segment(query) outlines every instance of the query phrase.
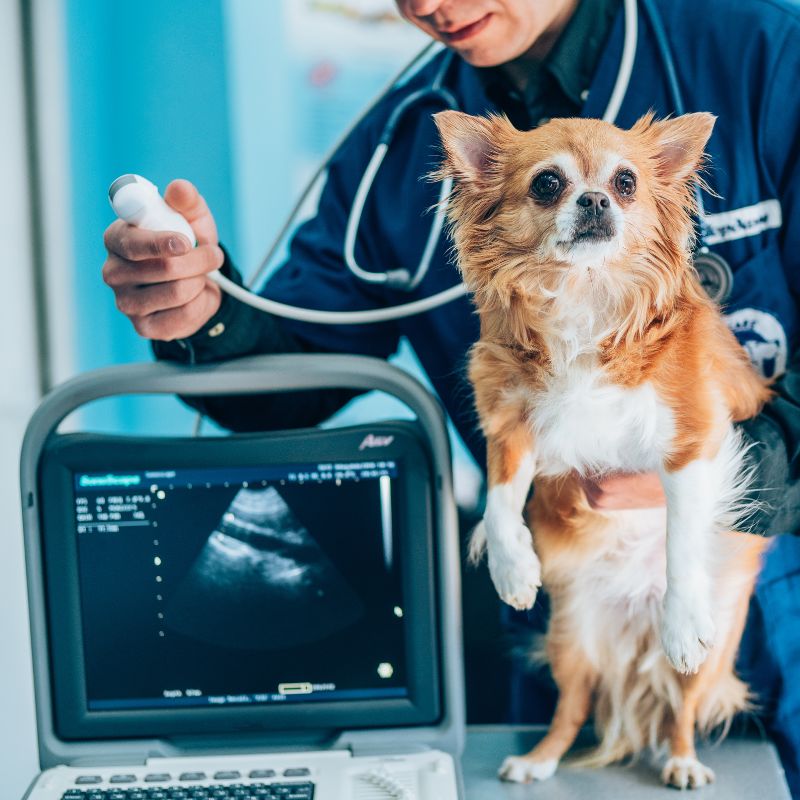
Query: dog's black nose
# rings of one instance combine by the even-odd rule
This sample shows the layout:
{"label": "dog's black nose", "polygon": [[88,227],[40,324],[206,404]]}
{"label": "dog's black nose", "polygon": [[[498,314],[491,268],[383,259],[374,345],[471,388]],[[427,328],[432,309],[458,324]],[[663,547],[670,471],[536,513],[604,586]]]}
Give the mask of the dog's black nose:
{"label": "dog's black nose", "polygon": [[610,205],[610,201],[607,195],[601,192],[586,192],[577,199],[577,204],[585,209],[586,213],[600,216]]}

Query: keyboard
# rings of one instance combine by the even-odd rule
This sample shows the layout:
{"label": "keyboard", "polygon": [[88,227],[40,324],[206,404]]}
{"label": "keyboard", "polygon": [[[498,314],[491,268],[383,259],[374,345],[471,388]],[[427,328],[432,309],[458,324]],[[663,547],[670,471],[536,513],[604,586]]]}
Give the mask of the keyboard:
{"label": "keyboard", "polygon": [[[457,800],[455,762],[449,754],[434,750],[398,755],[353,756],[348,750],[335,750],[295,753],[260,753],[148,759],[144,764],[81,766],[58,765],[43,772],[31,788],[27,800],[323,800],[365,800],[404,796],[418,800]],[[7,799],[0,790],[0,800]]]}
{"label": "keyboard", "polygon": [[200,786],[189,788],[174,786],[166,786],[159,788],[101,789],[69,789],[62,796],[62,800],[314,800],[314,785],[310,783],[272,783],[270,784],[235,784],[220,786]]}
{"label": "keyboard", "polygon": [[[103,788],[94,784],[101,782],[94,776],[82,776],[78,781],[82,786],[69,789],[61,795],[61,800],[314,800],[314,784],[310,782],[286,781],[250,783],[231,782],[241,777],[238,773],[217,773],[214,783],[208,783],[204,773],[184,773],[177,779],[183,783],[175,784],[171,775],[154,773],[144,777],[145,782],[159,785],[145,786],[140,785],[127,787],[118,784],[136,782],[136,776],[123,774],[112,776],[108,783],[117,784],[110,788]],[[192,782],[203,780],[203,785],[188,785]],[[294,770],[298,775],[307,773],[307,770]]]}

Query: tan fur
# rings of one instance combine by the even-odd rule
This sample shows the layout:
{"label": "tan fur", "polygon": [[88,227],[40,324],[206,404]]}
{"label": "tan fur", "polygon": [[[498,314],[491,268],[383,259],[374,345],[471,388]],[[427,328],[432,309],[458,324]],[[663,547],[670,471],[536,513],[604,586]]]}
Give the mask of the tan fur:
{"label": "tan fur", "polygon": [[[669,472],[716,453],[729,422],[753,417],[771,396],[700,284],[690,261],[695,207],[692,190],[714,118],[697,114],[658,122],[648,114],[627,132],[595,119],[554,120],[532,132],[518,132],[503,116],[480,119],[451,111],[435,115],[447,156],[437,177],[453,176],[456,185],[447,206],[460,269],[480,317],[481,336],[470,352],[469,377],[474,387],[480,423],[489,443],[489,487],[510,480],[525,449],[530,449],[529,402],[563,356],[547,346],[558,338],[565,321],[559,298],[590,291],[595,315],[589,322],[606,333],[591,356],[611,384],[632,389],[649,382],[675,419],[675,433],[665,466]],[[604,559],[624,558],[625,541],[619,538],[614,516],[592,510],[575,475],[535,479],[536,491],[529,514],[544,584],[553,602],[546,649],[561,696],[550,732],[527,758],[537,761],[562,757],[593,707],[600,744],[587,763],[606,764],[669,741],[676,756],[694,754],[694,733],[728,723],[734,713],[747,706],[747,690],[732,669],[764,541],[744,534],[722,534],[714,548],[714,601],[723,622],[713,652],[695,675],[684,677],[671,668],[660,649],[657,626],[658,596],[647,607],[654,620],[635,620],[627,627],[616,608],[607,609],[608,634],[621,637],[637,657],[622,664],[612,639],[596,654],[581,651],[580,619],[575,616],[576,581]],[[532,200],[531,183],[538,167],[567,151],[590,180],[600,181],[599,165],[609,151],[634,165],[638,179],[636,198],[617,198],[630,225],[620,255],[593,279],[551,256],[544,245],[554,229],[557,207],[548,208]]]}

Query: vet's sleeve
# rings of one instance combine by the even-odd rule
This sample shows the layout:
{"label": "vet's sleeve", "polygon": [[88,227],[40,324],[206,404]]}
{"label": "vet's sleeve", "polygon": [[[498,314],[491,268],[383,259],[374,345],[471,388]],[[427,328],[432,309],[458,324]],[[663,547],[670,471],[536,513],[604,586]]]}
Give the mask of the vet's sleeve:
{"label": "vet's sleeve", "polygon": [[[283,328],[280,319],[254,309],[223,293],[219,310],[199,331],[186,339],[167,342],[153,340],[152,347],[156,358],[190,364],[196,364],[227,360],[248,355],[286,353],[323,352]],[[331,389],[324,392],[289,392],[265,395],[241,395],[196,397],[181,396],[182,401],[227,429],[238,432],[261,431],[313,426],[329,417],[356,396],[358,392],[342,389]],[[226,252],[222,273],[241,286],[242,279]]]}
{"label": "vet's sleeve", "polygon": [[[740,425],[753,447],[751,451],[756,470],[752,495],[762,506],[751,518],[751,530],[764,535],[787,533],[800,534],[800,342],[793,341],[787,371],[773,386],[776,395],[759,416]],[[760,149],[764,164],[772,177],[781,205],[783,222],[779,238],[781,256],[794,302],[800,307],[800,104],[797,100],[797,81],[800,74],[800,16],[787,25],[784,41],[774,48],[777,56],[766,84],[768,94],[760,120],[763,137]]]}

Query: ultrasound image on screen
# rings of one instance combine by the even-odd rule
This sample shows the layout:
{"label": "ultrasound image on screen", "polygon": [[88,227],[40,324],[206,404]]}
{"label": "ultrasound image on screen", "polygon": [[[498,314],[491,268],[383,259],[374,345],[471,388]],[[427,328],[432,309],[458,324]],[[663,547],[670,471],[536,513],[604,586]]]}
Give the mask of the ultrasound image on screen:
{"label": "ultrasound image on screen", "polygon": [[217,470],[144,471],[121,474],[76,474],[75,483],[76,517],[88,710],[299,702],[407,697],[401,578],[392,496],[397,473],[394,461]]}
{"label": "ultrasound image on screen", "polygon": [[[221,646],[242,649],[279,650],[322,639],[350,626],[363,616],[364,604],[274,487],[257,489],[240,489],[166,608],[166,616],[172,629],[189,637]],[[265,609],[274,609],[280,613],[265,614]],[[261,624],[253,625],[253,619],[259,619]]]}

